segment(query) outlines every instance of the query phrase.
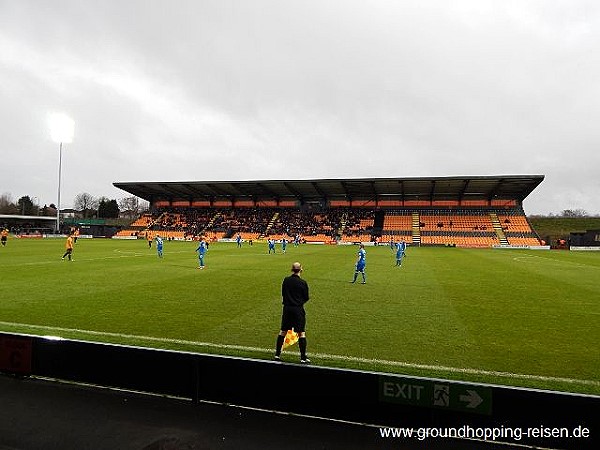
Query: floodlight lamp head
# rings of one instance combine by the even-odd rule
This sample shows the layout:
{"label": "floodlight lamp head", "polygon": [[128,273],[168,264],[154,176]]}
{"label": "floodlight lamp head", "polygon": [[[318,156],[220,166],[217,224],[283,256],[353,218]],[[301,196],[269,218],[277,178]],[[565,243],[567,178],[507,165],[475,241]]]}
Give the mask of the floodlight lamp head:
{"label": "floodlight lamp head", "polygon": [[60,113],[49,114],[48,121],[52,140],[57,143],[70,143],[73,141],[74,131],[74,121],[67,115]]}

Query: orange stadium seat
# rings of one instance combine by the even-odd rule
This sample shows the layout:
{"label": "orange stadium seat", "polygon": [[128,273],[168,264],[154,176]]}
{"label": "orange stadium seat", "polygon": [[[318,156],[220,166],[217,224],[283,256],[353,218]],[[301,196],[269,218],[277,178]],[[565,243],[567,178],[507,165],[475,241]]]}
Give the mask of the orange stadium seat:
{"label": "orange stadium seat", "polygon": [[203,234],[211,239],[233,238],[239,233],[244,240],[256,240],[269,236],[278,240],[285,238],[291,240],[298,234],[307,242],[329,242],[338,240],[342,242],[370,242],[378,237],[381,243],[401,240],[428,245],[453,245],[465,247],[488,247],[496,245],[505,237],[511,245],[539,245],[539,240],[520,207],[496,209],[480,205],[462,206],[439,204],[435,207],[420,205],[406,206],[375,210],[364,207],[337,206],[316,211],[301,209],[295,206],[252,206],[238,203],[238,207],[210,207],[160,208],[152,214],[143,214],[128,227],[116,233],[120,237],[138,236],[143,237],[147,231],[153,236],[159,234],[168,239],[194,239]]}

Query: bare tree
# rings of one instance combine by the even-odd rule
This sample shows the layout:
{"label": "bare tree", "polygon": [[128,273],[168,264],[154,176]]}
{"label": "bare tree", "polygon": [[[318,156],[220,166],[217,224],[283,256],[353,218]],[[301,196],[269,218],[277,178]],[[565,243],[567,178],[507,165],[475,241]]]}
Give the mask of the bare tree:
{"label": "bare tree", "polygon": [[588,215],[586,211],[582,209],[576,209],[574,210],[568,209],[562,211],[562,216],[565,217],[587,217]]}
{"label": "bare tree", "polygon": [[97,210],[98,204],[98,200],[94,198],[91,194],[87,193],[80,193],[75,197],[74,204],[74,209],[82,213],[83,217],[87,218],[93,215],[93,213]]}
{"label": "bare tree", "polygon": [[11,194],[7,193],[3,193],[5,194],[0,195],[0,213],[3,214],[16,214],[17,212],[17,207],[13,202]]}
{"label": "bare tree", "polygon": [[148,208],[147,203],[148,202],[142,201],[136,196],[132,196],[130,197],[126,197],[119,200],[119,208],[123,216],[132,219],[136,218],[144,211]]}

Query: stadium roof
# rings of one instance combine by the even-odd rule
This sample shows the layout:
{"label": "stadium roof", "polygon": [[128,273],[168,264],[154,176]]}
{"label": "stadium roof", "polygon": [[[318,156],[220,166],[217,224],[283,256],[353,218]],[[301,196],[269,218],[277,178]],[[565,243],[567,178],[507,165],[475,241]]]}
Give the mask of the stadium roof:
{"label": "stadium roof", "polygon": [[151,203],[160,200],[211,200],[224,199],[237,201],[242,200],[294,200],[302,202],[328,200],[375,200],[389,199],[412,200],[472,200],[514,199],[521,202],[544,180],[544,175],[507,175],[502,176],[395,178],[331,179],[299,180],[231,181],[145,182],[114,182],[114,186]]}

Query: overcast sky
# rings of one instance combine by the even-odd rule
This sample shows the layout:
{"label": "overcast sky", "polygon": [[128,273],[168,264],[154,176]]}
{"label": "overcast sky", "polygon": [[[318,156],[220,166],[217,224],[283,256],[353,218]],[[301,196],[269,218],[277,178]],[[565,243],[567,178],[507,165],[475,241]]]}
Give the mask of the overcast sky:
{"label": "overcast sky", "polygon": [[75,122],[74,142],[63,147],[62,207],[71,207],[76,195],[83,192],[118,199],[130,195],[111,186],[115,181],[181,181],[501,175],[546,175],[544,182],[523,202],[527,214],[540,214],[578,208],[600,215],[600,3],[596,0],[485,1],[273,0],[135,0],[0,0],[0,193],[10,193],[14,201],[26,194],[42,205],[57,202],[59,145],[51,140],[47,122],[49,112],[67,113]]}

